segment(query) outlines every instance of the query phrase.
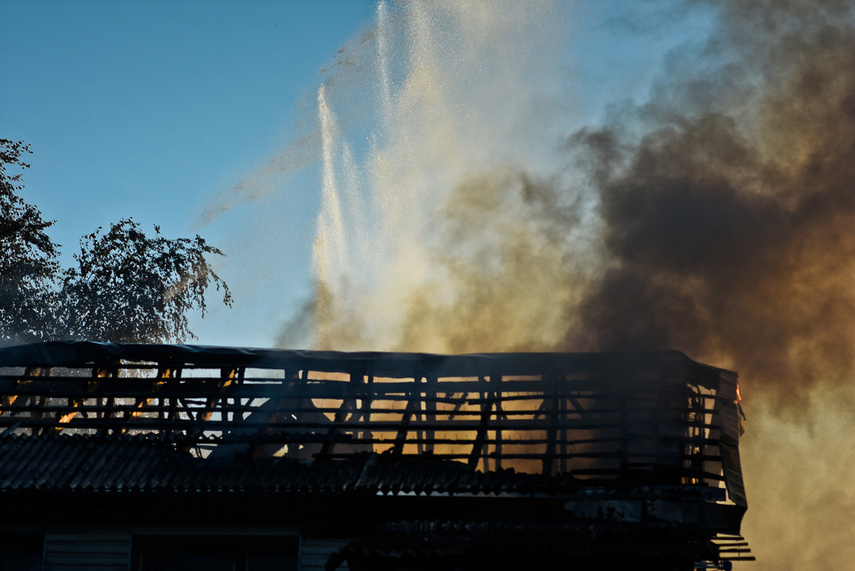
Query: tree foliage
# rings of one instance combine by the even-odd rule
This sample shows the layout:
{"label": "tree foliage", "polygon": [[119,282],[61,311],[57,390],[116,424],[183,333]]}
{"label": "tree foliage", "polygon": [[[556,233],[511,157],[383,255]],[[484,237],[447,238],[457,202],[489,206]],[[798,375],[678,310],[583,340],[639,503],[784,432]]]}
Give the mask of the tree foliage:
{"label": "tree foliage", "polygon": [[195,310],[207,312],[205,293],[212,286],[223,293],[223,304],[232,305],[228,287],[212,270],[208,257],[223,254],[200,237],[169,239],[162,236],[156,225],[154,237],[148,237],[132,219],[123,219],[104,232],[102,228],[82,238],[79,252],[73,256],[77,266],[60,271],[58,247],[45,232],[54,222],[43,220],[39,210],[19,197],[23,170],[29,167],[21,157],[31,151],[26,143],[0,139],[0,344],[55,339],[83,339],[118,342],[179,342],[195,337],[188,327],[188,314]]}
{"label": "tree foliage", "polygon": [[[44,337],[46,325],[50,318],[49,309],[54,302],[54,284],[59,268],[57,260],[58,247],[45,232],[54,222],[44,220],[39,210],[19,197],[18,193],[22,188],[21,180],[23,171],[30,166],[21,157],[31,152],[27,144],[0,138],[0,341],[35,341]],[[19,170],[13,175],[9,169]]]}
{"label": "tree foliage", "polygon": [[114,224],[105,232],[97,231],[81,239],[80,250],[74,257],[78,266],[67,270],[64,274],[60,299],[60,319],[69,337],[114,342],[160,342],[179,341],[194,336],[188,326],[187,313],[197,308],[204,315],[206,311],[205,292],[211,285],[224,292],[223,303],[231,305],[231,297],[227,286],[213,271],[205,256],[211,254],[223,255],[219,250],[210,246],[200,237],[170,240],[161,236],[159,227],[155,226],[155,236],[149,239],[131,218]]}

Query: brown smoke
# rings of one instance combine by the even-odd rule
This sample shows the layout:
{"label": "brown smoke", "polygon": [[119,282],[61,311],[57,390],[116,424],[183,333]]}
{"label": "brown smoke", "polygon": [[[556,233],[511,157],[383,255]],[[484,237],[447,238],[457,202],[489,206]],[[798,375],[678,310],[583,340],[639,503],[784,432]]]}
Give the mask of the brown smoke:
{"label": "brown smoke", "polygon": [[[432,234],[411,241],[423,249],[403,258],[431,264],[428,277],[401,293],[390,278],[375,297],[351,288],[349,302],[334,305],[336,290],[322,287],[323,305],[337,310],[317,315],[324,342],[337,349],[384,349],[459,352],[525,350],[623,350],[674,347],[703,362],[739,371],[750,419],[742,448],[750,506],[744,531],[760,561],[752,569],[847,568],[855,557],[855,442],[850,433],[855,421],[855,28],[855,4],[844,0],[724,0],[684,3],[703,6],[716,16],[717,28],[703,46],[670,54],[664,75],[653,85],[649,103],[615,107],[604,124],[581,129],[567,138],[563,165],[552,173],[520,163],[475,165],[417,211]],[[404,316],[381,343],[368,326],[384,310]]]}
{"label": "brown smoke", "polygon": [[[573,262],[579,260],[581,246],[570,228],[582,224],[577,203],[564,201],[551,185],[536,183],[512,171],[497,170],[468,177],[457,189],[441,213],[438,230],[439,241],[433,254],[437,276],[412,292],[399,344],[395,349],[444,351],[459,353],[493,351],[547,351],[555,349],[561,333],[569,326],[568,318],[561,309],[576,306],[588,278],[584,271],[574,272]],[[449,291],[444,297],[435,292]]]}
{"label": "brown smoke", "polygon": [[[737,368],[756,388],[773,391],[780,400],[800,399],[813,383],[850,380],[855,352],[855,272],[855,36],[850,11],[840,2],[825,6],[795,2],[735,2],[722,4],[724,28],[707,49],[718,48],[724,63],[712,72],[677,76],[658,86],[652,102],[611,126],[577,133],[572,148],[584,151],[584,163],[600,195],[607,263],[603,277],[581,305],[581,330],[568,333],[568,346],[578,346],[581,335],[591,348],[679,347],[695,356]],[[628,120],[647,129],[630,141],[621,135]]]}
{"label": "brown smoke", "polygon": [[[678,348],[703,361],[738,370],[746,390],[749,421],[742,452],[750,505],[743,530],[759,560],[754,569],[849,568],[855,553],[851,541],[855,527],[855,441],[852,437],[855,370],[855,61],[855,32],[851,2],[735,2],[720,3],[722,30],[707,47],[702,60],[672,62],[673,75],[656,87],[651,104],[624,113],[608,126],[578,132],[570,144],[598,192],[603,223],[604,272],[579,307],[570,310],[580,327],[567,332],[566,348]],[[709,60],[722,62],[711,70],[699,64]]]}

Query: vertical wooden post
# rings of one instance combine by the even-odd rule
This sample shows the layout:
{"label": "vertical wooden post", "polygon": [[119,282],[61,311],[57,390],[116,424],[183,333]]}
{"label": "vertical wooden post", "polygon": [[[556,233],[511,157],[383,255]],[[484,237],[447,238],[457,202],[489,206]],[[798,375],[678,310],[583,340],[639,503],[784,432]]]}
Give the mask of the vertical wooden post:
{"label": "vertical wooden post", "polygon": [[486,448],[487,433],[490,423],[490,418],[493,412],[494,400],[491,395],[489,389],[485,386],[488,382],[487,377],[479,377],[479,381],[482,385],[481,396],[481,410],[480,421],[475,440],[470,454],[468,463],[470,467],[476,468],[479,460],[483,458],[485,472],[489,471],[489,457],[485,454]]}
{"label": "vertical wooden post", "polygon": [[500,470],[502,466],[503,427],[501,420],[506,417],[503,412],[502,398],[503,394],[501,385],[502,375],[490,375],[490,383],[493,387],[492,395],[495,402],[495,421],[494,425],[495,439],[494,449],[495,455],[495,469]]}
{"label": "vertical wooden post", "polygon": [[625,394],[621,393],[619,399],[620,429],[620,458],[619,456],[621,478],[626,477],[626,473],[629,467],[629,438],[628,421],[627,398]]}
{"label": "vertical wooden post", "polygon": [[[373,393],[374,377],[373,373],[367,373],[365,380],[365,388],[363,396],[360,400],[359,413],[359,422],[371,427],[371,409],[373,401]],[[373,432],[369,429],[367,430],[361,430],[358,432],[360,440],[367,440],[372,443],[371,446],[373,451]]]}
{"label": "vertical wooden post", "polygon": [[568,406],[567,399],[562,396],[558,398],[558,405],[556,413],[559,417],[555,420],[558,427],[556,436],[558,440],[558,451],[559,455],[558,470],[562,473],[567,472],[568,432],[567,426],[568,412]]}
{"label": "vertical wooden post", "polygon": [[553,470],[556,450],[558,432],[559,428],[558,421],[560,392],[557,386],[553,386],[554,377],[549,374],[544,374],[545,385],[549,388],[549,392],[544,391],[544,411],[549,417],[549,423],[547,431],[547,445],[543,460],[543,474],[547,476],[551,475]]}
{"label": "vertical wooden post", "polygon": [[410,420],[416,414],[416,402],[414,399],[410,399],[402,416],[401,426],[400,424],[393,449],[394,454],[399,455],[403,453],[403,449],[408,433]]}
{"label": "vertical wooden post", "polygon": [[[422,422],[430,424],[436,422],[437,406],[436,399],[438,382],[436,377],[421,377],[419,384],[425,389],[418,392],[419,398],[419,406],[421,413],[421,418]],[[419,442],[418,449],[419,453],[432,452],[435,450],[435,430],[422,430],[418,432],[419,438]]]}

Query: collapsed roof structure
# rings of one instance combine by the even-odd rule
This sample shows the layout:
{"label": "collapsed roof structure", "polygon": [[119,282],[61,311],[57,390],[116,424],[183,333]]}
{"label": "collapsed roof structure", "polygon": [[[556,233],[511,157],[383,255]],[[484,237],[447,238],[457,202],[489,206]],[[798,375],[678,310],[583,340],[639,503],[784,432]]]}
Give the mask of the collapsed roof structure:
{"label": "collapsed roof structure", "polygon": [[0,566],[13,560],[22,569],[81,569],[96,560],[101,570],[207,569],[485,569],[533,567],[565,559],[573,569],[675,569],[728,568],[732,560],[752,559],[739,527],[747,505],[738,452],[741,422],[736,373],[696,363],[675,350],[646,353],[528,353],[457,355],[325,352],[79,342],[53,342],[0,349],[0,501],[17,518],[0,524]]}

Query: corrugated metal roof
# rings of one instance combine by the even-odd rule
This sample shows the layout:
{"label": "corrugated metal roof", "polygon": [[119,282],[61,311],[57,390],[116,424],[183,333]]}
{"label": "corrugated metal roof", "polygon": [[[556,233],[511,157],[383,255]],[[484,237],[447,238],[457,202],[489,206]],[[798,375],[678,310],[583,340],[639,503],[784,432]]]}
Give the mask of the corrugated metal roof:
{"label": "corrugated metal roof", "polygon": [[[87,505],[97,491],[110,503],[117,499],[210,498],[201,494],[228,494],[239,503],[255,494],[278,494],[309,512],[321,497],[365,511],[404,508],[419,507],[413,517],[447,517],[474,503],[481,521],[395,523],[351,545],[341,556],[417,557],[462,553],[476,556],[531,552],[534,545],[553,555],[586,553],[588,538],[597,538],[598,549],[611,549],[603,534],[638,534],[638,552],[652,553],[647,540],[654,536],[670,558],[685,545],[687,557],[717,557],[710,541],[717,533],[737,533],[745,504],[737,452],[739,425],[735,374],[695,363],[678,351],[641,354],[509,354],[445,356],[407,353],[344,353],[154,345],[120,345],[82,342],[41,344],[0,349],[1,389],[0,426],[0,498],[26,502],[41,492],[71,494]],[[381,496],[538,497],[536,502],[462,500],[438,501],[387,500]],[[530,474],[491,468],[521,458],[537,465]],[[734,505],[721,505],[725,491],[716,486],[722,468]],[[497,522],[511,503],[519,520]],[[597,466],[571,464],[574,458],[603,459]],[[625,555],[635,543],[633,536],[619,540]],[[281,371],[245,375],[247,367]],[[288,445],[284,458],[269,454]],[[396,377],[375,382],[373,375]],[[691,444],[685,458],[676,453]],[[349,374],[313,375],[317,371]]]}
{"label": "corrugated metal roof", "polygon": [[251,460],[240,455],[224,460],[207,460],[181,452],[168,440],[142,436],[49,435],[36,437],[10,436],[0,438],[0,493],[28,490],[133,492],[138,491],[218,492],[236,491],[244,492],[334,493],[357,491],[386,494],[460,494],[526,493],[576,485],[566,478],[549,478],[516,473],[511,470],[483,473],[474,471],[462,463],[422,459],[402,459],[367,453],[359,457],[321,462],[283,458],[263,458]]}
{"label": "corrugated metal roof", "polygon": [[625,498],[651,498],[654,491],[657,497],[715,501],[723,498],[723,489],[694,486],[646,486],[639,480],[634,487],[612,481],[599,488],[590,480],[577,480],[567,473],[550,476],[514,472],[512,468],[482,472],[462,463],[436,459],[427,454],[417,457],[402,457],[391,454],[365,453],[347,458],[319,460],[267,457],[252,459],[249,453],[214,459],[205,459],[181,450],[181,444],[165,438],[141,435],[75,435],[56,434],[37,436],[0,436],[0,493],[32,490],[77,492],[98,491],[121,492],[248,492],[319,493],[366,492],[371,494],[468,495],[532,494],[561,495],[579,493],[603,498],[613,494]]}
{"label": "corrugated metal roof", "polygon": [[352,353],[80,342],[52,342],[0,349],[0,428],[4,435],[153,433],[196,441],[185,445],[214,448],[213,456],[222,455],[235,441],[267,436],[288,447],[292,458],[320,454],[329,460],[392,448],[399,457],[431,453],[484,469],[515,464],[520,470],[619,478],[638,467],[663,476],[660,485],[681,479],[704,485],[724,479],[736,504],[746,505],[737,452],[739,424],[735,374],[695,363],[679,352],[623,353],[520,353],[467,355],[434,355],[414,353]]}
{"label": "corrugated metal roof", "polygon": [[672,498],[685,503],[692,514],[716,499],[711,490],[695,486],[591,486],[566,476],[515,473],[512,469],[481,473],[464,464],[422,457],[403,458],[388,454],[367,453],[357,457],[317,461],[267,457],[255,459],[240,455],[214,460],[195,457],[167,439],[128,435],[92,436],[58,435],[0,437],[0,497],[46,492],[69,493],[86,499],[95,493],[111,496],[111,502],[139,494],[187,499],[208,494],[272,494],[304,500],[323,497],[374,498],[383,503],[385,495],[441,496],[490,498],[500,496],[553,498],[550,508],[535,521],[518,520],[498,521],[398,521],[381,526],[339,553],[341,559],[466,557],[480,559],[496,555],[527,557],[537,555],[592,557],[609,553],[617,545],[623,557],[719,559],[717,547],[709,541],[718,533],[738,526],[738,519],[722,524],[700,518],[688,522],[678,518],[668,521],[647,515],[637,520],[623,520],[605,513],[588,514],[583,503],[596,501],[607,511],[616,505]]}

